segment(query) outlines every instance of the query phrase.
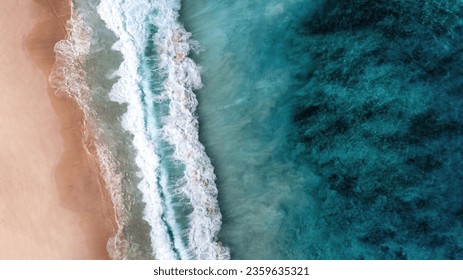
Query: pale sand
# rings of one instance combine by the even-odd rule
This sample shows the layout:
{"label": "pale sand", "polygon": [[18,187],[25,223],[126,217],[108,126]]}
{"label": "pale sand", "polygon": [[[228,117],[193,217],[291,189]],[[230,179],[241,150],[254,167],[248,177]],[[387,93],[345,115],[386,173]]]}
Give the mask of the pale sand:
{"label": "pale sand", "polygon": [[[0,259],[108,259],[106,248],[107,239],[114,234],[115,228],[112,206],[105,190],[99,182],[98,167],[92,157],[86,153],[82,143],[81,128],[82,113],[70,99],[58,98],[48,86],[48,76],[54,62],[53,45],[66,34],[61,23],[69,17],[69,3],[64,0],[3,0],[0,12],[0,216]],[[54,14],[62,15],[59,20]],[[54,6],[54,12],[49,6]]]}

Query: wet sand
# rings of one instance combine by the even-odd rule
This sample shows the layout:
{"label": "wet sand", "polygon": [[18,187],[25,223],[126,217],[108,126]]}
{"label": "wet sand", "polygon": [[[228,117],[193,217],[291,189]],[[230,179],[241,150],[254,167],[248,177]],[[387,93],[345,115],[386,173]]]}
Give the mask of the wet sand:
{"label": "wet sand", "polygon": [[0,30],[2,37],[0,44],[0,234],[0,259],[108,259],[106,247],[107,241],[115,233],[115,224],[112,204],[100,177],[97,163],[84,147],[82,135],[82,124],[83,116],[76,103],[71,98],[57,97],[47,81],[55,60],[53,48],[55,43],[66,36],[64,24],[70,15],[69,2],[64,0],[4,0],[0,12]]}

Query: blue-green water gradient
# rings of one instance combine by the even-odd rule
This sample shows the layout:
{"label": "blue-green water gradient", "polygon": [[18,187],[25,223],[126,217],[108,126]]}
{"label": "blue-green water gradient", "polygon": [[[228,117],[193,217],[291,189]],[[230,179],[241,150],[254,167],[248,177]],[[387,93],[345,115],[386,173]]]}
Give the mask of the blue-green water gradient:
{"label": "blue-green water gradient", "polygon": [[219,239],[230,248],[232,259],[463,259],[462,154],[463,118],[461,110],[463,89],[462,69],[463,5],[461,1],[330,1],[238,1],[182,1],[181,20],[204,50],[192,58],[202,67],[203,88],[198,90],[200,137],[215,168],[223,223]]}

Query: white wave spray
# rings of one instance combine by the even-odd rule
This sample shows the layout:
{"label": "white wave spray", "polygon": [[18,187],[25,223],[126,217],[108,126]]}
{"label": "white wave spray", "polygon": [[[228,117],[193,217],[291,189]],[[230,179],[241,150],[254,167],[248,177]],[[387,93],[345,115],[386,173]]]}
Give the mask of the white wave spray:
{"label": "white wave spray", "polygon": [[143,194],[143,199],[146,204],[144,217],[151,226],[151,239],[154,257],[158,259],[176,259],[172,242],[167,230],[166,223],[163,218],[165,210],[158,185],[157,170],[159,166],[159,158],[156,154],[154,143],[148,139],[147,128],[144,123],[144,110],[142,102],[142,87],[143,79],[138,72],[139,66],[139,57],[143,52],[146,45],[146,25],[140,19],[146,18],[150,9],[148,1],[138,1],[130,3],[126,1],[114,1],[109,0],[101,2],[98,8],[98,12],[109,28],[119,37],[119,41],[114,45],[114,49],[119,50],[122,54],[124,59],[117,73],[120,78],[110,92],[111,100],[128,104],[127,111],[123,116],[122,126],[134,136],[133,143],[137,153],[136,158],[136,163],[140,170],[139,176],[141,180],[138,186]]}
{"label": "white wave spray", "polygon": [[217,241],[217,235],[221,226],[221,215],[218,207],[216,179],[212,165],[198,136],[198,121],[194,114],[197,106],[197,100],[193,90],[201,87],[200,71],[194,61],[187,56],[190,50],[189,34],[177,20],[180,7],[179,2],[172,4],[173,1],[155,1],[157,13],[151,18],[154,25],[159,28],[153,39],[159,53],[158,70],[167,76],[162,93],[170,102],[169,115],[163,119],[163,137],[175,148],[174,157],[185,165],[184,180],[181,189],[191,203],[193,210],[189,218],[190,222],[188,238],[190,251],[199,259],[224,259],[229,258],[228,248],[223,247],[221,243]]}
{"label": "white wave spray", "polygon": [[[190,50],[189,34],[177,20],[180,3],[172,0],[140,1],[102,0],[98,8],[98,12],[107,25],[120,39],[113,47],[122,53],[124,59],[117,73],[120,78],[110,93],[112,100],[128,104],[127,112],[123,117],[122,126],[134,136],[133,144],[137,152],[136,163],[139,168],[141,181],[139,185],[146,206],[144,215],[151,227],[151,240],[155,258],[159,259],[188,258],[205,259],[229,259],[229,250],[216,240],[221,224],[221,217],[217,200],[217,189],[212,165],[198,137],[198,122],[194,114],[197,104],[193,90],[202,86],[198,66],[187,56]],[[172,204],[173,195],[168,191],[167,181],[162,178],[162,167],[156,151],[157,147],[156,142],[161,137],[174,147],[173,157],[185,166],[184,176],[179,185],[180,192],[188,199],[193,210],[189,216],[188,241],[186,246],[182,241],[183,234],[175,221]],[[142,62],[149,40],[153,40],[158,52],[156,72],[166,78],[162,86],[160,99],[169,101],[169,114],[162,117],[162,123],[157,123],[152,113],[152,104],[157,101],[145,78],[141,75]],[[151,24],[158,28],[153,38],[149,38],[149,28]]]}

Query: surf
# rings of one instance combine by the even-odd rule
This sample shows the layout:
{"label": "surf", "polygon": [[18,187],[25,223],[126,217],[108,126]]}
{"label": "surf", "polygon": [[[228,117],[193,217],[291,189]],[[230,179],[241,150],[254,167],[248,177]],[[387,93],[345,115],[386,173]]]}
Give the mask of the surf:
{"label": "surf", "polygon": [[[133,145],[136,151],[136,164],[140,170],[139,175],[141,180],[138,187],[143,194],[143,200],[146,205],[144,217],[151,227],[151,239],[153,252],[155,259],[229,259],[229,251],[216,239],[221,225],[221,216],[217,200],[217,190],[213,167],[198,137],[198,121],[195,115],[197,101],[193,91],[201,87],[200,68],[187,56],[191,50],[190,35],[177,20],[180,7],[180,1],[141,1],[134,3],[112,0],[103,0],[98,7],[98,13],[105,22],[108,28],[114,32],[119,39],[112,48],[122,53],[123,61],[116,74],[120,78],[109,93],[113,101],[127,104],[127,111],[122,118],[122,127],[133,135]],[[170,167],[162,163],[164,152],[161,140],[169,144],[174,161],[182,167],[183,175],[173,186],[165,177]],[[174,209],[174,204],[178,197],[186,199],[191,210],[188,216],[188,229],[183,233]],[[161,103],[169,104],[165,114],[154,109]],[[148,58],[146,50],[152,42],[156,51]],[[152,26],[157,30],[152,37],[150,32]],[[152,75],[157,75],[161,79],[154,79]],[[149,69],[155,64],[155,69]]]}

